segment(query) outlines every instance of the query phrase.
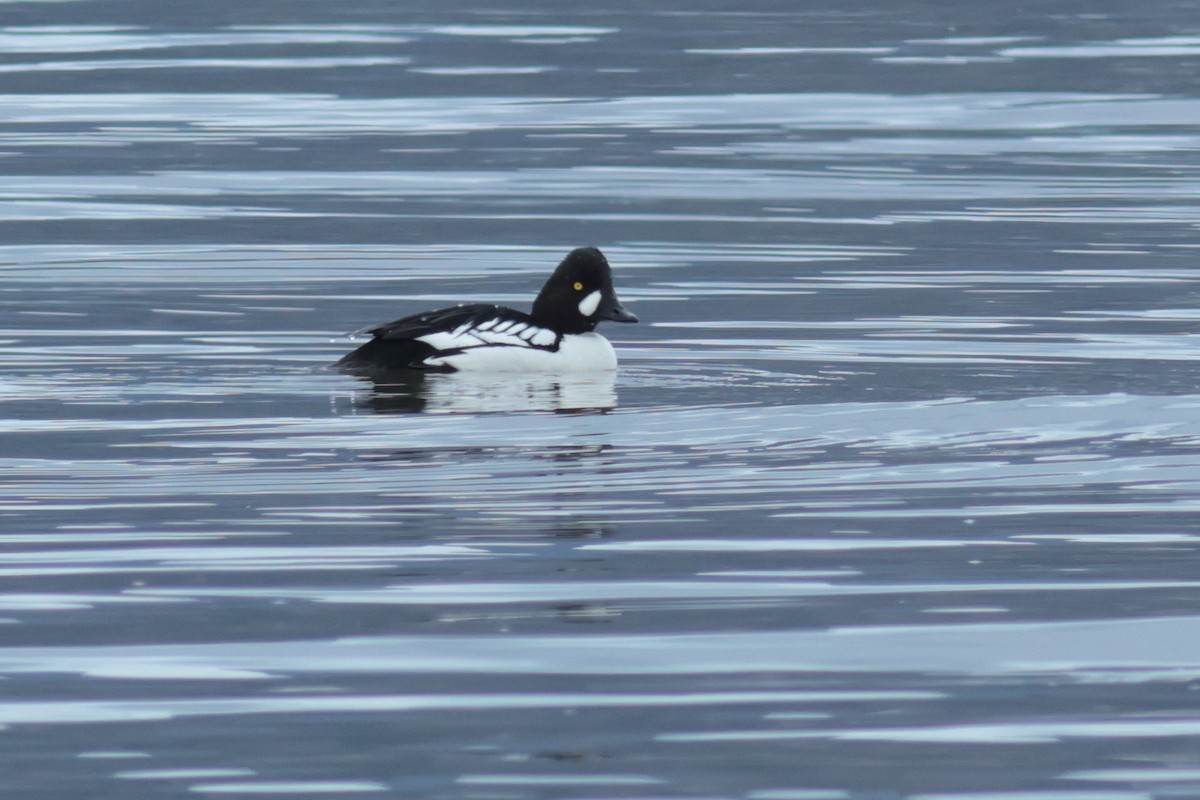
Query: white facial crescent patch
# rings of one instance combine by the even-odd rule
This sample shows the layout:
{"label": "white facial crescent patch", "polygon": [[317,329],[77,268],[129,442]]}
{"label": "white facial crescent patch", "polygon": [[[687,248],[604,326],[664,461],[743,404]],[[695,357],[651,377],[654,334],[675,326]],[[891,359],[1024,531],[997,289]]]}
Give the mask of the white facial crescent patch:
{"label": "white facial crescent patch", "polygon": [[578,304],[579,311],[582,316],[589,317],[594,314],[601,300],[601,292],[596,290],[584,297]]}

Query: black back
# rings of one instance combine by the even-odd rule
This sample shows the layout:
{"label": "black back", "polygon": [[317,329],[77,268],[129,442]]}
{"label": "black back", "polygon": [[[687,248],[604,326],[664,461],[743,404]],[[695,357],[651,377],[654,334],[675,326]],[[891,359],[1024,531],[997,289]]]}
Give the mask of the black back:
{"label": "black back", "polygon": [[423,360],[435,354],[446,355],[460,353],[464,349],[439,350],[417,338],[434,332],[447,332],[465,326],[469,328],[494,319],[502,319],[532,323],[530,315],[506,307],[489,304],[467,304],[408,316],[364,331],[374,334],[374,338],[336,362],[335,367],[354,372],[413,369],[449,372],[455,370],[450,365],[428,365]]}

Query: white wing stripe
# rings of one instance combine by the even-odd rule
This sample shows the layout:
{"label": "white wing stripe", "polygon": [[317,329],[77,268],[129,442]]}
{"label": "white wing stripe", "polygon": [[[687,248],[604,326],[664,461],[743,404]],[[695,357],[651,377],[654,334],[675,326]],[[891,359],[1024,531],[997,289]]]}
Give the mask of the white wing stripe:
{"label": "white wing stripe", "polygon": [[[521,322],[498,320],[489,320],[474,327],[461,326],[449,331],[436,331],[414,338],[429,345],[438,351],[461,350],[493,346],[533,347],[537,348],[553,346],[559,338],[553,331]],[[497,322],[507,323],[501,326]]]}

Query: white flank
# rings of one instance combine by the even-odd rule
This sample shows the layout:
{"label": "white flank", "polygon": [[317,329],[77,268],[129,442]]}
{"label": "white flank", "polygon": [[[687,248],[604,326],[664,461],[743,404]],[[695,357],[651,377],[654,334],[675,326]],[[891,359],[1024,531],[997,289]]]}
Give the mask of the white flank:
{"label": "white flank", "polygon": [[601,292],[597,290],[590,293],[579,302],[578,307],[581,315],[585,317],[589,317],[594,314],[601,300]]}
{"label": "white flank", "polygon": [[[518,337],[510,337],[514,346],[479,346],[478,342],[459,354],[426,358],[426,363],[432,366],[448,365],[462,371],[485,372],[575,373],[586,372],[602,372],[615,370],[617,365],[616,355],[610,343],[596,332],[564,336],[557,353],[529,347],[527,343]],[[431,334],[420,339],[436,346],[442,346],[433,340],[445,334]],[[535,342],[543,333],[539,332],[534,338]]]}

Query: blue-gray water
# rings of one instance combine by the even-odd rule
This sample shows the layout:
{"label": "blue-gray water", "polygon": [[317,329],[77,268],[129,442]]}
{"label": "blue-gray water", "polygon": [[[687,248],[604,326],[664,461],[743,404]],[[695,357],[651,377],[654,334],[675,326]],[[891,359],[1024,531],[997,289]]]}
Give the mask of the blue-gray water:
{"label": "blue-gray water", "polygon": [[[671,3],[109,2],[0,3],[0,752],[0,797],[24,800],[133,800],[180,797],[672,798],[770,800],[1112,800],[1200,796],[1200,231],[1200,22],[1193,2],[921,3]],[[562,254],[583,243],[603,247],[638,326],[605,326],[622,362],[615,379],[440,379],[388,392],[325,368],[354,345],[345,332],[460,300],[527,304]]]}

